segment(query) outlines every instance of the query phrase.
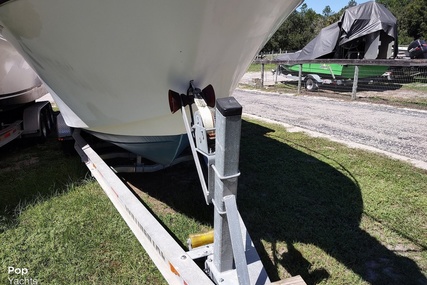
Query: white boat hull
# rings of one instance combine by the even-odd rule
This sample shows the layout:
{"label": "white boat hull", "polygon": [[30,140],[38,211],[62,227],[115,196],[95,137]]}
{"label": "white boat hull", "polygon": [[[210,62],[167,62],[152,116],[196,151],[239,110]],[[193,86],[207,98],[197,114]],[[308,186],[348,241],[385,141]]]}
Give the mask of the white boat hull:
{"label": "white boat hull", "polygon": [[5,39],[0,36],[0,112],[16,107],[20,105],[34,101],[42,96],[46,93],[42,87],[42,83],[36,74],[20,54],[16,51],[14,47],[8,43]]}
{"label": "white boat hull", "polygon": [[67,124],[71,126],[109,135],[155,137],[185,134],[185,127],[178,114],[170,114],[167,94],[169,89],[184,93],[191,79],[195,84],[202,89],[210,83],[214,87],[217,98],[229,96],[237,85],[253,58],[286,17],[296,8],[301,0],[271,0],[267,1],[253,0],[242,0],[128,1],[124,2],[108,0],[72,1],[33,0],[7,1],[0,6],[0,23],[3,27],[1,32],[21,53],[51,90]]}

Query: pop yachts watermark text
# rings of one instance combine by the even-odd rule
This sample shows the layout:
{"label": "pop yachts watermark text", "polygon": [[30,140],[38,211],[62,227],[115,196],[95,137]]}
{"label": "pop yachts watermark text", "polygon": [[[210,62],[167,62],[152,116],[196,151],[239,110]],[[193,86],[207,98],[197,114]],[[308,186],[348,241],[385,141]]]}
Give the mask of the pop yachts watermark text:
{"label": "pop yachts watermark text", "polygon": [[9,284],[18,285],[34,285],[38,284],[38,280],[33,278],[29,277],[29,270],[26,268],[22,268],[10,266],[8,266],[8,275]]}

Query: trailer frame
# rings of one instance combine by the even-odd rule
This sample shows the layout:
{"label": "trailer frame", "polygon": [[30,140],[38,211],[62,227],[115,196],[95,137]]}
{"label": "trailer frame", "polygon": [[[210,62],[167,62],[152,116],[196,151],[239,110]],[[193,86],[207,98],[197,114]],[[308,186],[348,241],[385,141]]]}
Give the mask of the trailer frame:
{"label": "trailer frame", "polygon": [[[238,172],[238,160],[240,144],[240,133],[242,108],[232,96],[216,100],[216,124],[214,129],[205,127],[200,117],[203,111],[193,113],[191,126],[186,114],[186,104],[182,104],[180,108],[199,176],[206,202],[214,204],[214,242],[210,243],[185,251],[174,238],[117,175],[116,171],[102,159],[83,137],[80,129],[73,129],[72,136],[75,141],[75,148],[78,153],[88,168],[164,277],[169,284],[214,284],[229,285],[272,284],[262,263],[238,210],[236,202]],[[209,179],[205,180],[198,154],[206,157]],[[214,150],[208,148],[209,136],[215,129],[215,146]],[[296,277],[298,282],[292,277],[292,284],[305,284],[301,277]],[[195,261],[204,259],[205,268],[200,268]],[[180,94],[181,98],[188,95]],[[284,280],[281,284],[288,284]],[[185,98],[186,102],[191,101]]]}
{"label": "trailer frame", "polygon": [[34,137],[38,138],[41,142],[45,140],[47,136],[54,128],[56,121],[54,113],[50,101],[40,101],[36,102],[28,103],[10,110],[5,111],[16,119],[11,120],[5,119],[6,114],[3,114],[2,118],[0,118],[0,147],[1,147],[19,138],[29,138]]}

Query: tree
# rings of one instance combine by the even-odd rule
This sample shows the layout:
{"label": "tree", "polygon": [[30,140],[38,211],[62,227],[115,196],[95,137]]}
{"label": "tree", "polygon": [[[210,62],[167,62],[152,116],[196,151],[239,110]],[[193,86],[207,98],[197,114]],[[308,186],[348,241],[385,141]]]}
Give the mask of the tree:
{"label": "tree", "polygon": [[413,0],[406,6],[403,12],[402,24],[406,30],[407,35],[415,39],[422,38],[427,36],[427,25],[425,21],[427,18],[427,10],[425,6],[425,0]]}
{"label": "tree", "polygon": [[308,7],[306,3],[303,3],[300,8],[301,13],[306,13],[307,11],[307,7]]}
{"label": "tree", "polygon": [[[330,6],[326,6],[322,12],[322,15],[318,14],[304,3],[298,11],[294,11],[273,36],[269,42],[264,47],[263,52],[277,51],[282,50],[294,51],[302,48],[319,33],[321,29],[329,25],[338,21],[345,10],[350,7],[357,5],[356,1],[350,0],[347,5],[337,13],[332,12]],[[417,38],[423,37],[427,38],[427,11],[425,3],[426,0],[375,0],[386,6],[397,19],[398,23],[398,38],[399,44],[408,44]]]}
{"label": "tree", "polygon": [[424,23],[417,20],[425,19],[426,15],[422,16],[422,11],[426,9],[423,7],[418,11],[412,9],[417,6],[424,1],[410,0],[377,0],[377,2],[382,4],[386,6],[392,13],[397,19],[398,23],[398,38],[399,44],[409,44],[415,38],[419,35],[423,34],[425,36],[427,35],[426,30],[421,28]]}
{"label": "tree", "polygon": [[306,4],[303,4],[300,12],[296,11],[293,12],[263,48],[262,52],[269,52],[282,50],[293,51],[299,50],[304,47],[307,43],[317,35],[318,31],[318,25],[321,15],[317,14],[312,8],[308,9]]}
{"label": "tree", "polygon": [[346,7],[349,8],[349,7],[353,7],[357,5],[357,2],[354,0],[350,0],[347,5]]}
{"label": "tree", "polygon": [[328,17],[332,15],[333,13],[330,6],[328,5],[323,9],[322,14],[324,17]]}

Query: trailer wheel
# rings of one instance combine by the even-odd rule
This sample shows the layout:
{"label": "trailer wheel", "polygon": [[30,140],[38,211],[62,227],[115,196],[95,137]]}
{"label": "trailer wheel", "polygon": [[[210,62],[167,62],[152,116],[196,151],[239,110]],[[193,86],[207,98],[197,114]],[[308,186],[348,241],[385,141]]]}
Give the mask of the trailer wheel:
{"label": "trailer wheel", "polygon": [[53,124],[51,120],[49,111],[50,110],[46,109],[43,114],[42,116],[46,127],[46,137],[49,134],[53,127]]}
{"label": "trailer wheel", "polygon": [[38,141],[41,143],[45,142],[47,138],[48,133],[48,129],[46,121],[47,118],[46,118],[45,114],[42,113],[40,116],[40,136],[38,137]]}
{"label": "trailer wheel", "polygon": [[316,81],[311,78],[307,78],[305,81],[305,87],[307,91],[316,91],[318,89],[318,85]]}
{"label": "trailer wheel", "polygon": [[53,110],[50,104],[49,104],[47,108],[46,113],[47,120],[46,120],[48,124],[48,133],[52,133],[50,132],[54,129],[55,123],[55,117],[53,111]]}

